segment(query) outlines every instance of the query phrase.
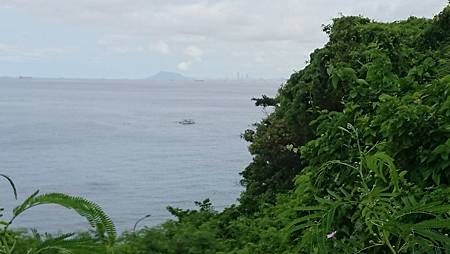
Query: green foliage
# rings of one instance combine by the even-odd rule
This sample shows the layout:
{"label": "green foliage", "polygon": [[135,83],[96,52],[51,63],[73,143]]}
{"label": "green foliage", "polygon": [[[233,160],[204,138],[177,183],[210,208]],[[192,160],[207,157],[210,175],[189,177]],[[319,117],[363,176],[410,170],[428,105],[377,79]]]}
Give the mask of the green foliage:
{"label": "green foliage", "polygon": [[17,190],[14,183],[12,179],[6,175],[2,174],[0,174],[0,178],[1,177],[7,180],[13,192],[14,196],[14,197],[17,201]]}
{"label": "green foliage", "polygon": [[[335,181],[343,184],[326,189],[326,193],[320,197],[316,196],[315,204],[298,208],[304,215],[293,220],[290,226],[290,232],[298,238],[304,253],[330,253],[334,251],[341,253],[426,253],[434,249],[437,253],[446,253],[445,250],[450,250],[450,239],[447,234],[450,230],[450,188],[424,190],[408,182],[405,178],[407,171],[400,171],[395,167],[393,158],[383,152],[360,151],[360,159],[356,163],[337,161],[331,161],[323,165],[319,171],[328,170],[331,165],[343,166],[354,172],[354,177],[349,179],[347,175],[337,175]],[[317,178],[322,178],[324,174],[318,173]],[[350,130],[342,129],[351,134]],[[354,137],[360,136],[355,133]]]}
{"label": "green foliage", "polygon": [[[114,253],[114,246],[116,238],[116,232],[115,227],[111,220],[97,204],[80,197],[74,197],[60,193],[51,193],[39,195],[39,191],[36,191],[21,204],[13,210],[13,217],[8,221],[0,220],[0,224],[2,227],[0,234],[0,253],[10,254],[19,253],[35,254],[44,253],[49,254],[66,253],[79,254],[96,253]],[[72,209],[81,216],[86,218],[95,232],[96,239],[89,236],[80,235],[76,236],[72,233],[56,236],[46,235],[43,237],[34,230],[32,236],[24,235],[20,233],[12,231],[9,228],[17,217],[21,215],[30,208],[46,204],[50,204],[59,205],[66,208]],[[5,175],[0,175],[4,178],[8,180],[13,190],[14,195],[17,199],[17,193],[16,188],[12,180]]]}
{"label": "green foliage", "polygon": [[426,46],[434,48],[441,46],[441,45],[449,42],[450,32],[449,28],[450,26],[450,8],[447,7],[438,15],[434,19],[434,25],[428,27],[424,32],[423,43]]}
{"label": "green foliage", "polygon": [[37,190],[19,206],[15,208],[13,212],[14,216],[13,220],[18,216],[27,210],[35,206],[46,204],[54,204],[62,206],[69,209],[72,209],[80,215],[86,218],[91,226],[95,231],[96,235],[106,246],[110,248],[114,245],[116,237],[116,230],[114,225],[110,218],[105,213],[97,204],[80,197],[74,197],[60,193],[51,193],[39,195]]}
{"label": "green foliage", "polygon": [[252,101],[255,101],[255,106],[261,106],[265,107],[272,106],[276,106],[277,102],[275,98],[271,98],[263,94],[261,98],[252,98]]}
{"label": "green foliage", "polygon": [[216,253],[223,248],[223,244],[218,240],[219,228],[216,217],[217,213],[208,199],[201,202],[195,202],[200,210],[184,210],[176,208],[168,207],[168,210],[178,219],[165,222],[160,228],[144,229],[134,233],[125,233],[121,238],[117,248],[117,252],[126,254],[163,253],[184,253],[188,254],[203,253]]}
{"label": "green foliage", "polygon": [[[245,192],[241,195],[239,207],[232,206],[219,213],[196,211],[170,210],[179,218],[177,222],[166,223],[157,229],[143,230],[132,243],[149,244],[144,248],[161,247],[155,253],[399,253],[449,253],[450,193],[449,183],[450,119],[450,50],[447,8],[433,20],[415,18],[393,23],[378,23],[362,17],[342,17],[334,20],[332,25],[323,27],[331,39],[324,47],[313,52],[308,66],[292,75],[270,104],[260,100],[260,105],[274,105],[274,111],[255,126],[256,130],[248,130],[242,135],[249,143],[253,161],[242,173]],[[198,248],[198,241],[202,241],[212,248]]]}

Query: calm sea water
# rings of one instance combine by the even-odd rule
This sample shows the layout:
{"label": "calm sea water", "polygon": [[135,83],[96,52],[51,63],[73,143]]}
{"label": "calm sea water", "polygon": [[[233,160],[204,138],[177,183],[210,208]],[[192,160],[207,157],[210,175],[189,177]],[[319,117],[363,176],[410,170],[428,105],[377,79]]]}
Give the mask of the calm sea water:
{"label": "calm sea water", "polygon": [[[194,201],[210,198],[217,210],[236,202],[242,189],[239,174],[251,160],[245,141],[239,137],[242,132],[263,117],[265,113],[254,105],[250,99],[265,94],[274,95],[282,81],[237,81],[169,82],[114,80],[26,80],[0,79],[0,172],[13,178],[18,188],[19,200],[14,201],[5,181],[0,183],[0,204],[8,211],[37,189],[43,193],[56,191],[84,197],[100,204],[113,219],[120,231],[131,229],[136,220],[147,213],[152,215],[141,225],[156,225],[172,217],[166,210],[167,205],[183,208],[192,208]],[[83,230],[87,228],[87,223],[70,211],[54,206],[44,206],[31,209],[16,221],[16,227],[29,227],[50,232]],[[184,119],[192,119],[197,123],[190,125],[178,124]]]}

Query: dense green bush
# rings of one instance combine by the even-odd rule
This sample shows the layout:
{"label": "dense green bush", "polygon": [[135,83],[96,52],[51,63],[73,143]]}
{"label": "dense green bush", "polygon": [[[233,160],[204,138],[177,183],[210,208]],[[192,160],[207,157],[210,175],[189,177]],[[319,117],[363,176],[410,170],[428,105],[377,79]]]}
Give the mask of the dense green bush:
{"label": "dense green bush", "polygon": [[255,100],[259,106],[274,106],[274,112],[257,124],[255,130],[247,130],[242,136],[251,143],[250,150],[255,160],[242,172],[245,191],[241,197],[239,206],[233,206],[220,213],[213,212],[210,207],[196,211],[177,211],[178,221],[169,222],[156,229],[147,229],[140,232],[137,240],[125,241],[124,246],[130,243],[141,243],[149,254],[154,246],[165,246],[153,253],[450,253],[450,247],[450,163],[449,159],[450,149],[450,7],[431,20],[415,18],[393,23],[379,23],[360,17],[342,17],[334,20],[333,24],[323,28],[331,39],[324,47],[313,52],[308,67],[292,75],[273,100],[267,97]]}

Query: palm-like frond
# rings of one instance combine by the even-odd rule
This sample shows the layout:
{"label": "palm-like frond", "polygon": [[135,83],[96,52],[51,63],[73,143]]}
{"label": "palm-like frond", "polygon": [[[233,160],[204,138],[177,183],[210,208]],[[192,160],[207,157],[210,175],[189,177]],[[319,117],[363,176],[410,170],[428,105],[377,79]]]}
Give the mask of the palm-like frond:
{"label": "palm-like frond", "polygon": [[11,178],[4,174],[0,174],[0,177],[2,177],[6,179],[9,183],[13,191],[13,193],[16,200],[17,198],[17,190],[14,183]]}
{"label": "palm-like frond", "polygon": [[114,224],[110,218],[101,208],[100,206],[93,202],[80,197],[76,197],[60,193],[51,193],[39,195],[38,190],[28,198],[20,205],[13,210],[14,219],[22,213],[32,207],[45,204],[54,204],[62,206],[66,208],[75,210],[80,215],[84,217],[95,230],[96,234],[105,245],[109,247],[113,246],[115,242],[117,233]]}

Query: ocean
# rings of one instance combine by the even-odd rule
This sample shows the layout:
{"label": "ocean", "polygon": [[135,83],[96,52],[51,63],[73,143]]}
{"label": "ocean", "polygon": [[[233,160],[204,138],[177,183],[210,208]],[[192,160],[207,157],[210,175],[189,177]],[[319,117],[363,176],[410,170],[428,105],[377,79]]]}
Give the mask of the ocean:
{"label": "ocean", "polygon": [[[282,82],[277,80],[205,81],[98,80],[40,79],[0,79],[0,172],[11,177],[17,186],[19,198],[15,201],[6,180],[0,180],[0,206],[5,208],[5,218],[11,217],[10,210],[36,190],[42,193],[59,192],[80,196],[98,203],[114,221],[119,231],[130,230],[138,219],[147,214],[152,215],[139,226],[155,226],[172,217],[165,207],[194,208],[194,202],[210,198],[217,211],[236,202],[242,189],[239,173],[250,163],[252,158],[247,149],[249,145],[239,136],[268,113],[261,108],[255,107],[250,98],[265,95],[274,96]],[[14,228],[35,228],[42,232],[70,232],[88,229],[88,224],[73,212],[56,206],[47,205],[32,208],[16,220]]]}

